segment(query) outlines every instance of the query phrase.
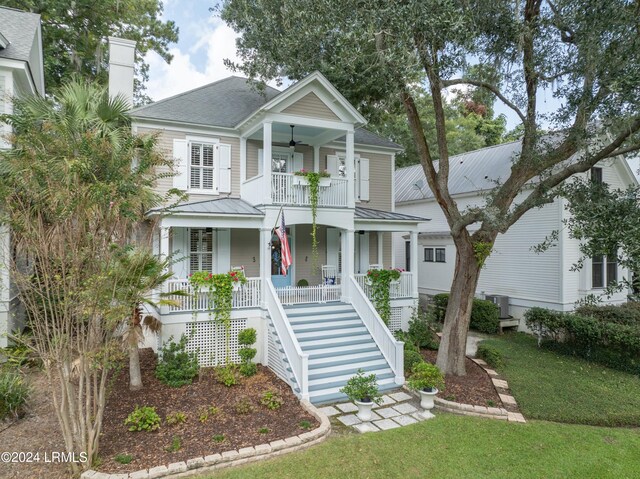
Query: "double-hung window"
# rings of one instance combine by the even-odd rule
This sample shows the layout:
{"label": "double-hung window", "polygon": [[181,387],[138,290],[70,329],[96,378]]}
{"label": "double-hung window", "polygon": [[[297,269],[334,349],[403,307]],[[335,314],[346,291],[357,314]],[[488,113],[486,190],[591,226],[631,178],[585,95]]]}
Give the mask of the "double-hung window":
{"label": "double-hung window", "polygon": [[617,257],[617,253],[615,251],[608,255],[596,255],[592,257],[592,288],[604,288],[612,284],[617,283],[618,277],[617,272],[618,268]]}
{"label": "double-hung window", "polygon": [[210,143],[191,142],[189,151],[190,179],[190,188],[195,190],[214,191],[214,170],[215,166],[214,159],[214,151],[215,145]]}
{"label": "double-hung window", "polygon": [[198,271],[204,271],[213,272],[213,258],[214,234],[212,228],[200,229],[191,228],[189,232],[189,265],[191,274]]}
{"label": "double-hung window", "polygon": [[446,263],[446,249],[441,247],[428,247],[424,249],[424,262],[431,262]]}

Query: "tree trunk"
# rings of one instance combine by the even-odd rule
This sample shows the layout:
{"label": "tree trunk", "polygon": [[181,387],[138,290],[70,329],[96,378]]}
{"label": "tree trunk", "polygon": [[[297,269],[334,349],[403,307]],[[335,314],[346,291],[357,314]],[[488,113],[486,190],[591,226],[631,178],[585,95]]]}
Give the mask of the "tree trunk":
{"label": "tree trunk", "polygon": [[465,363],[466,342],[470,321],[472,305],[481,268],[476,259],[472,242],[468,235],[463,235],[466,237],[455,240],[457,250],[456,255],[456,265],[443,326],[442,337],[437,357],[437,365],[445,375],[462,376],[466,374]]}
{"label": "tree trunk", "polygon": [[[143,385],[142,383],[140,365],[138,344],[137,340],[134,339],[129,341],[129,366],[130,384],[129,388],[133,391],[142,389]],[[136,335],[132,333],[132,337]]]}

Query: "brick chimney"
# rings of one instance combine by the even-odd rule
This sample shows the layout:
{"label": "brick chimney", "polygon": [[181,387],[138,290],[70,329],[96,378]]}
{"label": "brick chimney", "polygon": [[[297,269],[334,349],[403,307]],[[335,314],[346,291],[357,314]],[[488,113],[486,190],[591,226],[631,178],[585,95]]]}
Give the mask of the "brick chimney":
{"label": "brick chimney", "polygon": [[136,43],[135,41],[114,37],[109,37],[109,95],[113,97],[119,94],[123,95],[128,101],[130,106],[133,106],[134,68],[134,60]]}

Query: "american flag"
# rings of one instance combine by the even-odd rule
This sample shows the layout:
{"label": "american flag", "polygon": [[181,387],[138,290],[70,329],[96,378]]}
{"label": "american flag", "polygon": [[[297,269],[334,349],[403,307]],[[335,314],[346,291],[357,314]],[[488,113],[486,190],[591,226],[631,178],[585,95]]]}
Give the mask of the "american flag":
{"label": "american flag", "polygon": [[279,227],[275,231],[280,241],[281,247],[281,271],[283,276],[286,276],[289,268],[292,263],[291,253],[286,232],[286,227],[285,222],[284,211],[281,211],[281,223]]}

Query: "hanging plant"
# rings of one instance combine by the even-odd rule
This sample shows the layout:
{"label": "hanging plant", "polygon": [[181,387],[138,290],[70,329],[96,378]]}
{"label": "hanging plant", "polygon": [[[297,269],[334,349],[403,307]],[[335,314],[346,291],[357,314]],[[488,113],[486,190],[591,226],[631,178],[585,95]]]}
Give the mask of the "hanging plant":
{"label": "hanging plant", "polygon": [[[208,272],[200,271],[194,273],[189,276],[189,280],[194,290],[196,297],[203,291],[207,291],[208,307],[207,306],[209,317],[213,316],[216,323],[224,326],[225,330],[225,364],[229,366],[230,360],[230,341],[231,315],[234,285],[244,285],[247,281],[243,271],[231,271],[226,273],[214,274]],[[194,309],[194,316],[198,312]]]}
{"label": "hanging plant", "polygon": [[297,176],[305,177],[309,184],[309,194],[312,216],[312,229],[311,233],[312,241],[312,268],[313,270],[317,269],[319,256],[318,250],[317,227],[316,221],[317,213],[318,196],[319,192],[320,179],[330,177],[330,175],[327,171],[317,172],[309,172],[303,169],[294,173]]}
{"label": "hanging plant", "polygon": [[384,323],[388,325],[391,316],[390,297],[390,288],[392,281],[399,281],[401,270],[397,269],[374,269],[367,271],[367,281],[371,289],[371,299],[376,309]]}

